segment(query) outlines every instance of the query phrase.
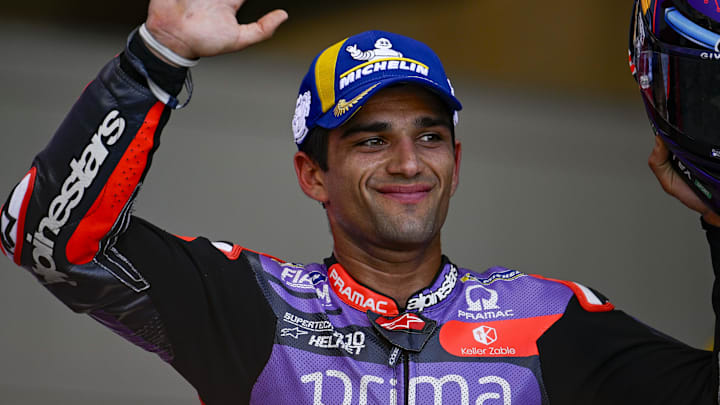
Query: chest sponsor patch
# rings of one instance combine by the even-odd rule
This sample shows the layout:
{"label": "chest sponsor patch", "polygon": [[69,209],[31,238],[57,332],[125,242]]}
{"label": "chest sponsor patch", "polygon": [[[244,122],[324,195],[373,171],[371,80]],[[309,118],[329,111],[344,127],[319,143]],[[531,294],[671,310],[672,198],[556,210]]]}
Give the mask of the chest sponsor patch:
{"label": "chest sponsor patch", "polygon": [[369,289],[359,284],[349,276],[342,266],[335,264],[329,268],[329,283],[336,294],[343,302],[352,307],[363,312],[370,311],[387,316],[397,315],[399,313],[397,305],[392,299]]}
{"label": "chest sponsor patch", "polygon": [[563,315],[556,314],[529,318],[505,320],[476,323],[470,323],[453,320],[443,325],[440,331],[439,339],[442,346],[448,353],[461,357],[524,357],[538,355],[537,341],[545,332],[551,326]]}
{"label": "chest sponsor patch", "polygon": [[396,330],[401,331],[403,330],[408,331],[422,331],[427,323],[419,316],[412,313],[405,313],[405,314],[392,318],[379,317],[374,321],[383,328],[392,331]]}
{"label": "chest sponsor patch", "polygon": [[419,313],[415,313],[407,312],[394,317],[385,317],[368,311],[367,316],[376,331],[394,346],[402,348],[409,351],[416,352],[421,351],[435,330],[437,325],[436,321],[428,318]]}

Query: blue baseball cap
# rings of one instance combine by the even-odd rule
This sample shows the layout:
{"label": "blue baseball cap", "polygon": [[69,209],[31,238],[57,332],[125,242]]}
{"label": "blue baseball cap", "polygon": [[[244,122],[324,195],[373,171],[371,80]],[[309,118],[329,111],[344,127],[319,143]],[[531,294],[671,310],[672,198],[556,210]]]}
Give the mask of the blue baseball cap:
{"label": "blue baseball cap", "polygon": [[414,83],[424,86],[439,96],[453,112],[455,124],[457,120],[457,112],[463,107],[454,94],[454,90],[437,55],[426,45],[414,39],[397,34],[381,31],[367,31],[345,39],[325,49],[313,61],[301,84],[292,125],[295,143],[300,146],[310,131],[318,126],[328,129],[336,128],[351,118],[373,94],[390,85],[398,83]]}

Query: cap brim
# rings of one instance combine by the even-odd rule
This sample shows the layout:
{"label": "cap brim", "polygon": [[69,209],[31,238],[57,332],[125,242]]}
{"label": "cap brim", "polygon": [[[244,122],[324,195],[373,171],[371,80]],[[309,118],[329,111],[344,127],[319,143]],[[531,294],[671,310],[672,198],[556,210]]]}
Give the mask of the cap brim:
{"label": "cap brim", "polygon": [[389,77],[378,81],[366,83],[364,86],[358,88],[356,93],[351,100],[341,99],[329,110],[325,113],[316,121],[316,125],[328,129],[333,129],[338,127],[346,122],[377,92],[392,85],[402,83],[407,83],[418,84],[434,93],[453,111],[458,111],[462,109],[462,106],[458,99],[454,96],[444,87],[424,77],[418,76],[404,76],[400,77]]}

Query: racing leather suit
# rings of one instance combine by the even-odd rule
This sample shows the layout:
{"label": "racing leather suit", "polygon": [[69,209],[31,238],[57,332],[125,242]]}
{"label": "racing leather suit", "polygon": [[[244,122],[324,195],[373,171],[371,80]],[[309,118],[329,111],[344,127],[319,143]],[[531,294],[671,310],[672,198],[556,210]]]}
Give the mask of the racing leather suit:
{"label": "racing leather suit", "polygon": [[[308,265],[293,264],[225,242],[174,236],[131,214],[132,202],[146,174],[171,108],[157,101],[147,87],[147,75],[173,95],[179,92],[187,71],[162,64],[134,36],[123,53],[112,60],[86,88],[46,148],[39,153],[2,208],[1,232],[2,252],[34,274],[43,285],[76,312],[86,313],[140,347],[158,354],[194,386],[205,404],[459,404],[463,405],[558,404],[709,404],[718,402],[718,360],[715,352],[698,350],[671,339],[617,310],[600,294],[577,283],[546,279],[499,267],[480,272],[459,268],[445,257],[432,284],[413,295],[404,306],[354,280],[333,257]],[[720,261],[720,230],[704,225],[711,245],[716,275]],[[715,312],[719,303],[717,285],[712,293]]]}

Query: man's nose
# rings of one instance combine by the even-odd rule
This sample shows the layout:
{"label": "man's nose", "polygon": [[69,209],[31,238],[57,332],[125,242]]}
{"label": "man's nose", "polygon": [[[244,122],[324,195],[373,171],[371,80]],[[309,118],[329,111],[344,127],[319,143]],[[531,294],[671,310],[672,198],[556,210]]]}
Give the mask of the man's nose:
{"label": "man's nose", "polygon": [[396,175],[401,175],[407,178],[411,178],[417,175],[421,169],[421,163],[415,143],[411,139],[407,139],[403,139],[395,142],[392,146],[392,154],[391,159],[388,165],[388,173]]}

